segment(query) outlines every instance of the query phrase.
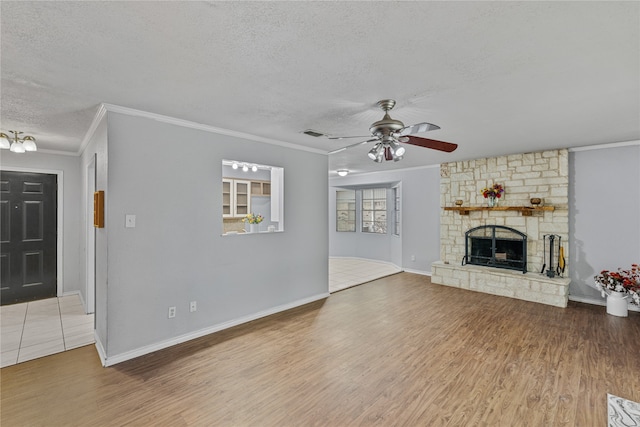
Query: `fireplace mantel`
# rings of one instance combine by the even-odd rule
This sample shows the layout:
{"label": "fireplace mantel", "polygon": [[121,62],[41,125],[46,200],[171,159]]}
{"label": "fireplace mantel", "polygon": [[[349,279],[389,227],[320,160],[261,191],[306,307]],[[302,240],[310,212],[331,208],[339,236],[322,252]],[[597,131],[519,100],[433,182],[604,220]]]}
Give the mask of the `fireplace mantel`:
{"label": "fireplace mantel", "polygon": [[472,211],[516,211],[520,212],[522,216],[532,216],[532,213],[536,211],[553,211],[556,209],[552,206],[497,206],[493,207],[483,206],[457,206],[453,207],[444,207],[444,210],[453,211],[458,211],[459,215],[468,215]]}

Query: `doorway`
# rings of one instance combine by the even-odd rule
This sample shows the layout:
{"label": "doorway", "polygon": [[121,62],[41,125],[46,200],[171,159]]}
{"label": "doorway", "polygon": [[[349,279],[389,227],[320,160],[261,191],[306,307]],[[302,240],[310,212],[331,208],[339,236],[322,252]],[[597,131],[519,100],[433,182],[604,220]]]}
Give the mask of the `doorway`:
{"label": "doorway", "polygon": [[57,295],[58,281],[58,176],[54,174],[2,170],[0,174],[0,242],[1,248],[0,263],[0,302],[4,305],[53,297]]}

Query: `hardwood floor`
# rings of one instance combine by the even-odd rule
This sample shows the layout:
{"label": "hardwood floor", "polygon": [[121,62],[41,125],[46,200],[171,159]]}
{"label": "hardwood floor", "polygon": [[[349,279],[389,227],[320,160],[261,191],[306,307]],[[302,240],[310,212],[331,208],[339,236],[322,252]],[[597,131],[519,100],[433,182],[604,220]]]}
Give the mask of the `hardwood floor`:
{"label": "hardwood floor", "polygon": [[429,277],[402,273],[333,294],[329,298],[107,368],[102,368],[94,348],[90,346],[1,369],[1,425],[6,426],[137,425],[188,426],[348,426],[352,425],[411,426],[606,426],[607,392],[640,402],[640,313],[630,312],[628,319],[606,315],[604,307],[572,303],[565,309],[430,284]]}

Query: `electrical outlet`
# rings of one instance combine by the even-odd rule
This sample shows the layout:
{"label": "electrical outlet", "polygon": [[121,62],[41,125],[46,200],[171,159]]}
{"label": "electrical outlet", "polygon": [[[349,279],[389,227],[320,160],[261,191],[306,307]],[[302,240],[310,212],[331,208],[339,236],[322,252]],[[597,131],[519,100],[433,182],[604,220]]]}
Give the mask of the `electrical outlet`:
{"label": "electrical outlet", "polygon": [[197,309],[197,302],[195,301],[191,301],[190,304],[190,312],[195,312]]}
{"label": "electrical outlet", "polygon": [[136,215],[127,214],[126,216],[125,214],[125,227],[128,228],[135,228],[136,226]]}
{"label": "electrical outlet", "polygon": [[411,255],[411,261],[415,261],[416,260],[416,256],[415,255]]}
{"label": "electrical outlet", "polygon": [[168,314],[168,318],[175,318],[176,314],[176,307],[174,306],[170,307],[169,306]]}

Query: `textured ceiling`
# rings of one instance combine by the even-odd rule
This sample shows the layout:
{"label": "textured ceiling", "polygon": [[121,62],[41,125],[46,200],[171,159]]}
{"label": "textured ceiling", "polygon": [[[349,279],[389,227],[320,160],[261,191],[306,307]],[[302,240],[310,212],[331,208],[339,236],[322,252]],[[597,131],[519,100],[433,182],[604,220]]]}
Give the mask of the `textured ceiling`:
{"label": "textured ceiling", "polygon": [[329,156],[331,172],[340,167],[360,172],[422,166],[448,161],[555,148],[640,140],[640,2],[146,2],[59,2],[1,1],[1,19],[1,128],[22,130],[36,137],[40,149],[77,152],[100,103],[110,103],[327,151],[358,141],[332,141],[299,133],[309,128],[336,135],[367,135],[369,125],[383,116],[374,104],[385,97],[398,100],[391,116],[408,124],[426,121],[442,127],[423,136],[460,144],[451,155],[409,145],[403,161],[375,164],[366,157],[370,144]]}

